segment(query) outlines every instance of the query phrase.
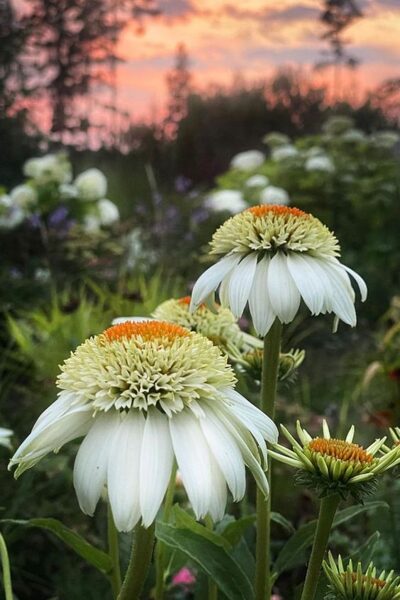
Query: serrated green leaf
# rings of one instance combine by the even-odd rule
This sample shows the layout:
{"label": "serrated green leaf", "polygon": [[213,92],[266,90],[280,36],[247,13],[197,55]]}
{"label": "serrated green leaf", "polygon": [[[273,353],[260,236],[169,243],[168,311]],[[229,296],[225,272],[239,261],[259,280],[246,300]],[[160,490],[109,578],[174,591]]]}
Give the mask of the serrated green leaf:
{"label": "serrated green leaf", "polygon": [[68,528],[59,520],[52,518],[35,518],[28,520],[20,520],[6,519],[1,522],[5,522],[30,527],[35,527],[47,530],[55,535],[77,554],[87,562],[107,576],[112,570],[112,562],[108,554],[96,548],[89,543],[81,536],[72,530]]}
{"label": "serrated green leaf", "polygon": [[191,530],[178,528],[170,524],[157,522],[156,527],[156,537],[167,545],[182,552],[210,577],[214,580],[220,590],[230,600],[253,600],[254,596],[252,586],[248,577],[234,559],[223,547],[216,544],[205,537]]}
{"label": "serrated green leaf", "polygon": [[[290,569],[299,564],[299,559],[301,560],[302,554],[313,542],[317,521],[314,520],[299,528],[296,532],[286,543],[281,550],[274,564],[274,573],[278,575],[285,571]],[[388,506],[385,502],[375,501],[361,505],[353,506],[337,512],[333,524],[333,528],[342,524],[358,515],[370,510],[375,510],[378,508],[387,508]]]}

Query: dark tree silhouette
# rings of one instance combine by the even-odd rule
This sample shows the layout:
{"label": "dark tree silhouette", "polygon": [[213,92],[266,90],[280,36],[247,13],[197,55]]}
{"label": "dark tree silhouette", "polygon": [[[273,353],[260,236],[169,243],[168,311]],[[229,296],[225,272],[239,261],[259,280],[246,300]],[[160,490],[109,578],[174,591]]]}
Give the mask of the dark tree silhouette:
{"label": "dark tree silhouette", "polygon": [[189,70],[189,58],[184,44],[179,44],[177,48],[175,63],[174,67],[167,75],[166,79],[168,91],[167,110],[167,116],[165,120],[165,124],[166,134],[175,136],[178,124],[186,115],[187,111],[187,103],[188,97],[191,91],[191,74]]}

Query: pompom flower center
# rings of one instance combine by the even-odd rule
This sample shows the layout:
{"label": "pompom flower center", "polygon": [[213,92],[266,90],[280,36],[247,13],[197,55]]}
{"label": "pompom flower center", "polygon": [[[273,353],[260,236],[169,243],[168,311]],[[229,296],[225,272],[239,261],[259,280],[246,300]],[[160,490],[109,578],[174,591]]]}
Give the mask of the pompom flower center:
{"label": "pompom flower center", "polygon": [[350,462],[355,462],[365,464],[369,464],[373,462],[373,456],[360,446],[343,440],[319,438],[316,438],[310,442],[309,441],[308,447],[311,451],[343,461]]}
{"label": "pompom flower center", "polygon": [[251,252],[267,253],[273,255],[279,251],[307,254],[319,258],[334,258],[340,255],[340,246],[334,234],[314,216],[297,208],[274,205],[260,205],[249,208],[232,217],[220,226],[214,234],[211,243],[211,253],[221,255],[233,253],[241,253],[245,255]]}
{"label": "pompom flower center", "polygon": [[182,337],[187,337],[191,333],[186,329],[178,325],[160,321],[152,321],[138,322],[128,321],[113,326],[105,330],[103,333],[104,338],[110,342],[126,338],[139,337],[147,341],[154,340],[165,340],[170,342]]}

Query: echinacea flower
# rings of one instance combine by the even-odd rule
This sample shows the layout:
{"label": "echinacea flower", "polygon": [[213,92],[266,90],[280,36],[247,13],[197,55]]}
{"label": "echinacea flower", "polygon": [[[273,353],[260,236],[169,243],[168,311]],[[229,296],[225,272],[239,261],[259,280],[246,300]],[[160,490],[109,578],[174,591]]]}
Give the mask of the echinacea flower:
{"label": "echinacea flower", "polygon": [[0,445],[5,447],[7,448],[11,448],[11,445],[10,438],[13,434],[12,430],[6,428],[0,427]]}
{"label": "echinacea flower", "polygon": [[273,422],[234,390],[235,378],[233,372],[219,349],[206,338],[177,325],[158,321],[136,322],[129,321],[111,327],[102,333],[85,341],[63,364],[57,383],[61,391],[57,400],[38,419],[31,433],[11,459],[10,466],[17,465],[16,477],[52,451],[58,451],[66,442],[84,436],[75,461],[74,484],[81,510],[92,516],[105,485],[116,526],[121,531],[130,531],[141,518],[144,527],[149,527],[155,518],[164,496],[176,458],[185,489],[197,518],[210,514],[215,521],[222,518],[226,506],[228,485],[234,500],[242,499],[245,491],[245,463],[249,466],[263,492],[268,494],[268,485],[264,469],[266,465],[266,440],[277,441],[277,430]]}
{"label": "echinacea flower", "polygon": [[217,305],[214,311],[210,310],[206,305],[202,304],[196,312],[192,313],[189,309],[191,299],[189,295],[178,299],[171,299],[162,303],[153,311],[152,316],[157,319],[177,324],[203,335],[209,339],[223,350],[228,352],[233,347],[240,351],[248,351],[255,347],[259,347],[262,342],[241,330],[234,316],[230,310]]}
{"label": "echinacea flower", "polygon": [[378,451],[384,446],[386,438],[378,439],[365,449],[360,445],[353,443],[355,430],[353,425],[344,440],[332,438],[326,421],[323,422],[323,437],[312,437],[298,422],[296,427],[299,441],[295,439],[285,427],[281,425],[282,432],[291,445],[292,449],[276,444],[270,455],[275,459],[298,469],[297,481],[317,491],[321,497],[336,493],[345,498],[349,493],[358,501],[362,500],[363,495],[370,493],[375,487],[377,476],[390,469],[400,463],[400,447],[396,447],[385,454],[377,456]]}
{"label": "echinacea flower", "polygon": [[213,234],[210,252],[221,259],[201,275],[192,291],[192,311],[218,288],[221,305],[229,307],[236,318],[240,317],[248,303],[256,332],[262,337],[268,332],[276,318],[283,323],[290,323],[297,314],[302,299],[313,315],[333,312],[339,319],[352,326],[356,326],[355,295],[350,282],[349,273],[356,281],[360,289],[362,301],[366,299],[367,291],[366,284],[359,275],[339,262],[340,246],[335,236],[314,216],[296,208],[270,205],[262,205],[252,207],[228,220]]}
{"label": "echinacea flower", "polygon": [[345,568],[341,555],[336,562],[330,552],[327,561],[324,561],[323,566],[326,576],[329,582],[329,593],[325,600],[400,600],[400,577],[395,575],[393,570],[387,573],[385,570],[379,573],[371,561],[366,570],[363,570],[362,565],[359,561],[356,566],[350,558]]}

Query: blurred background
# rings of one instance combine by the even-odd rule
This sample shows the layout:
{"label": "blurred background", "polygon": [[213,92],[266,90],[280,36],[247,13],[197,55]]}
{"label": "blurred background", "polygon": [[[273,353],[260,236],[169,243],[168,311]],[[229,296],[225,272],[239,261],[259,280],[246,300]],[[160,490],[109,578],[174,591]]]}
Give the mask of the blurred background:
{"label": "blurred background", "polygon": [[[290,425],[298,416],[315,432],[325,416],[341,434],[355,421],[370,441],[391,425],[400,425],[400,253],[399,234],[400,212],[400,3],[396,0],[249,0],[242,4],[219,0],[0,0],[0,342],[0,426],[13,429],[13,447],[26,436],[38,415],[55,397],[58,366],[82,340],[105,329],[116,315],[149,315],[164,300],[188,295],[197,276],[209,265],[208,243],[214,230],[230,215],[258,203],[292,205],[311,212],[334,230],[342,246],[343,262],[364,276],[369,288],[369,301],[358,307],[359,325],[354,331],[342,326],[334,336],[330,317],[310,318],[305,310],[285,332],[283,351],[306,349],[305,359],[280,385],[279,420]],[[3,524],[12,559],[16,596],[22,599],[107,599],[108,583],[42,531]],[[104,536],[102,512],[93,521],[79,514],[71,483],[74,446],[15,481],[6,470],[9,449],[0,448],[0,518],[58,517],[100,546]],[[381,535],[373,537],[369,549],[380,566],[400,569],[400,509],[399,484],[393,479],[378,493],[392,506],[392,521],[380,521]],[[313,500],[287,482],[287,488],[278,490],[274,502],[297,526],[313,515]],[[375,534],[378,523],[372,514],[335,532],[336,549],[356,550],[359,532]],[[291,599],[305,571],[300,560],[278,580],[276,593]],[[171,585],[170,598],[193,597],[193,589]],[[242,381],[243,393],[257,397],[257,370],[251,383]],[[274,535],[277,552],[288,533],[278,527]],[[240,324],[247,332],[250,324],[245,318]],[[251,493],[246,511],[252,511]]]}

